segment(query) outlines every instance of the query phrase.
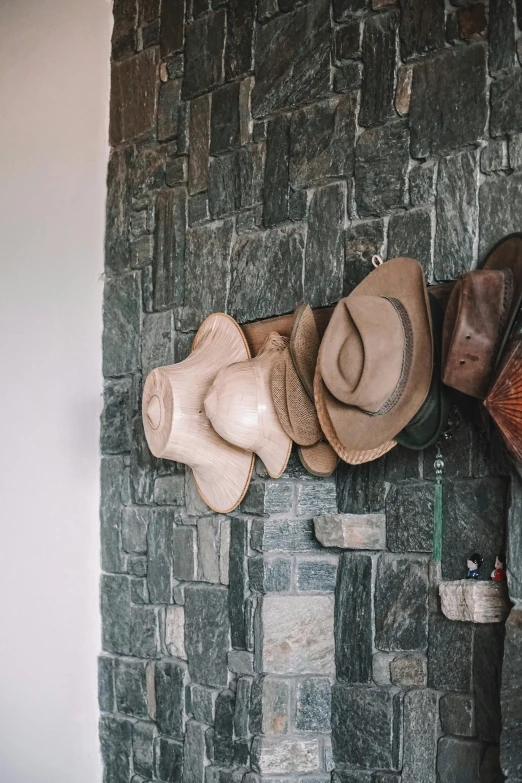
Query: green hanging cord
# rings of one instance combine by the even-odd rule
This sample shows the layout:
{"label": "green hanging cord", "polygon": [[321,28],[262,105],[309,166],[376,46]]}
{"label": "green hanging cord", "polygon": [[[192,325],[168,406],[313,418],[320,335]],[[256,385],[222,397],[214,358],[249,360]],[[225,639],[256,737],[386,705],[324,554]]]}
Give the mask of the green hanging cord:
{"label": "green hanging cord", "polygon": [[437,454],[434,462],[435,474],[434,507],[434,520],[433,543],[433,559],[436,563],[440,563],[442,558],[442,481],[443,477],[444,463],[440,449],[440,445],[437,443]]}

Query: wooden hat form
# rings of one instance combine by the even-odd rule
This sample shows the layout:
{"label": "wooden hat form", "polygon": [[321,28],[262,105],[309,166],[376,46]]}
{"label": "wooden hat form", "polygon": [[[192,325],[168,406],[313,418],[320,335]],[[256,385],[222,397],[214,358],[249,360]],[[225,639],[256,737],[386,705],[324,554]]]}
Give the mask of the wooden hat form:
{"label": "wooden hat form", "polygon": [[273,368],[280,358],[287,345],[287,340],[276,333],[271,333],[256,358],[230,365],[219,372],[205,399],[205,407],[207,415],[216,431],[224,438],[235,445],[255,452],[263,462],[271,478],[278,478],[284,472],[291,452],[292,440],[283,430],[273,404],[271,392],[271,377]]}
{"label": "wooden hat form", "polygon": [[223,440],[213,428],[205,413],[204,399],[218,372],[232,363],[245,361],[251,355],[240,326],[228,315],[218,313],[210,316],[203,322],[195,337],[190,356],[180,363],[155,369],[148,375],[143,392],[142,413],[146,438],[151,451],[156,457],[181,462],[191,467],[197,488],[206,504],[219,513],[228,513],[239,505],[248,487],[254,463],[254,453]]}

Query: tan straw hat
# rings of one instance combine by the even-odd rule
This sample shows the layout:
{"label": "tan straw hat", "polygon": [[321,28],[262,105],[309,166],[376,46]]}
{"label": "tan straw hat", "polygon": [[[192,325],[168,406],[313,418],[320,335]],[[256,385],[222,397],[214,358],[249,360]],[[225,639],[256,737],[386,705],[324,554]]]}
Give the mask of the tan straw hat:
{"label": "tan straw hat", "polygon": [[204,404],[207,415],[216,431],[229,442],[256,453],[263,462],[269,475],[276,479],[284,472],[291,452],[292,442],[281,426],[273,404],[270,386],[273,367],[287,347],[287,340],[274,332],[270,334],[256,358],[232,364],[219,372],[205,398]]}
{"label": "tan straw hat", "polygon": [[422,268],[416,260],[408,258],[395,258],[383,264],[369,274],[350,295],[339,302],[332,315],[320,346],[315,387],[315,398],[321,425],[332,445],[333,437],[347,451],[348,461],[357,460],[357,453],[376,451],[376,457],[392,448],[395,436],[406,426],[422,405],[429,391],[433,368],[433,344],[431,316],[426,285]]}
{"label": "tan straw hat", "polygon": [[222,439],[212,427],[205,413],[204,398],[218,371],[231,363],[244,361],[251,355],[240,326],[228,315],[218,313],[208,317],[201,326],[195,337],[190,356],[180,363],[153,370],[147,378],[143,392],[142,413],[146,438],[151,451],[156,457],[181,462],[191,467],[197,487],[204,501],[217,513],[231,512],[241,501],[249,485],[254,462],[253,451],[237,447]]}
{"label": "tan straw hat", "polygon": [[319,421],[313,399],[313,381],[319,343],[319,339],[312,309],[305,302],[297,307],[289,347],[283,353],[281,358],[274,368],[272,376],[272,394],[276,410],[281,424],[287,435],[299,445],[298,453],[304,467],[313,475],[328,476],[335,470],[338,460],[330,445],[322,442],[324,436]]}

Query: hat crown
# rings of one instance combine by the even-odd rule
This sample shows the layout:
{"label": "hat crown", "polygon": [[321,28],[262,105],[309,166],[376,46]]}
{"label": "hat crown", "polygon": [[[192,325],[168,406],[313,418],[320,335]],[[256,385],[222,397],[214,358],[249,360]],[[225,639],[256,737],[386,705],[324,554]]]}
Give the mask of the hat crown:
{"label": "hat crown", "polygon": [[336,366],[332,368],[331,363],[323,360],[321,368],[326,385],[335,396],[347,404],[356,406],[365,411],[376,414],[390,402],[407,369],[405,358],[407,351],[407,329],[405,322],[407,315],[397,300],[381,296],[362,296],[345,300],[343,309],[345,337],[338,354]]}

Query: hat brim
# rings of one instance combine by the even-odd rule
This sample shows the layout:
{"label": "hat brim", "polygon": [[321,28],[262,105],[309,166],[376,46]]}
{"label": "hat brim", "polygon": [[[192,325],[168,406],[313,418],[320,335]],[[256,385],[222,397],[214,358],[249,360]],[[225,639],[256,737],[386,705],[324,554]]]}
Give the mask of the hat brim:
{"label": "hat brim", "polygon": [[317,364],[314,379],[314,397],[319,420],[322,429],[328,441],[338,456],[346,463],[356,465],[372,461],[382,456],[396,446],[396,440],[391,440],[382,444],[378,448],[361,451],[346,448],[340,441],[332,424],[326,403],[325,396],[329,393],[322,380],[319,368],[319,364]]}
{"label": "hat brim", "polygon": [[311,446],[298,446],[298,456],[304,468],[312,475],[319,477],[329,477],[335,470],[339,461],[338,456],[331,445],[323,440]]}
{"label": "hat brim", "polygon": [[505,269],[511,269],[513,274],[514,289],[510,313],[504,333],[501,340],[496,359],[496,365],[501,357],[507,341],[510,335],[516,317],[522,302],[522,233],[517,232],[509,235],[498,242],[489,252],[483,265],[484,269],[500,270]]}
{"label": "hat brim", "polygon": [[[386,262],[369,274],[345,300],[341,300],[337,307],[342,307],[358,296],[380,296],[399,300],[408,314],[413,337],[412,344],[411,367],[401,395],[396,404],[387,412],[381,415],[371,415],[360,408],[342,402],[331,393],[322,380],[314,389],[318,388],[338,440],[349,453],[371,452],[391,443],[395,437],[408,423],[421,407],[429,391],[433,367],[433,343],[431,317],[427,289],[422,268],[416,260],[408,258],[397,258]],[[317,365],[320,374],[322,358],[326,351],[337,351],[342,341],[342,335],[336,334],[335,311],[321,343]],[[320,415],[321,426],[327,435]],[[383,341],[388,336],[383,333]],[[316,404],[319,410],[317,395]]]}
{"label": "hat brim", "polygon": [[[241,328],[229,315],[217,313],[206,318],[195,336],[190,355],[181,363],[153,370],[148,376],[144,387],[142,409],[145,433],[150,450],[157,457],[180,461],[192,468],[196,485],[203,499],[211,509],[219,513],[228,513],[238,506],[245,494],[250,481],[254,464],[254,452],[236,447],[220,437],[209,422],[204,409],[204,398],[218,371],[229,364],[248,359],[250,352]],[[147,415],[154,397],[158,408],[158,424],[154,427]],[[183,406],[178,405],[177,392],[181,395]]]}

